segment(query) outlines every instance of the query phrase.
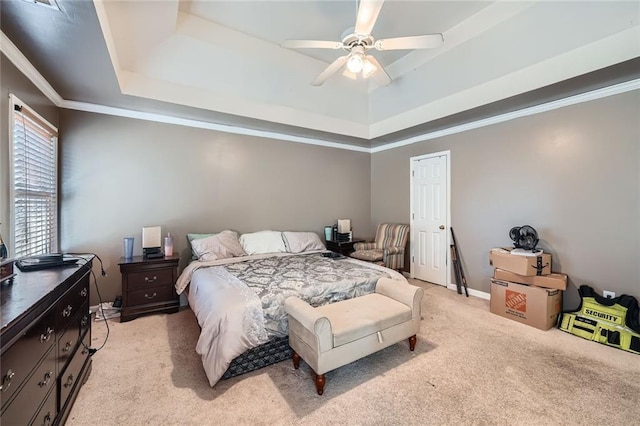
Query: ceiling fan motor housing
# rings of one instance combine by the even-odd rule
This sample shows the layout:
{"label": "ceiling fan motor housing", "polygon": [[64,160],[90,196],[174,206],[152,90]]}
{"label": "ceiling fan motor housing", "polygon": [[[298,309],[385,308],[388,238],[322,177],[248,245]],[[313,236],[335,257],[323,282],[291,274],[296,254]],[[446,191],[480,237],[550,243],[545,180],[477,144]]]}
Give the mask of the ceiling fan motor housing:
{"label": "ceiling fan motor housing", "polygon": [[365,51],[373,47],[374,43],[374,38],[370,35],[365,36],[352,33],[343,38],[342,42],[344,50],[350,51],[357,46],[361,46]]}

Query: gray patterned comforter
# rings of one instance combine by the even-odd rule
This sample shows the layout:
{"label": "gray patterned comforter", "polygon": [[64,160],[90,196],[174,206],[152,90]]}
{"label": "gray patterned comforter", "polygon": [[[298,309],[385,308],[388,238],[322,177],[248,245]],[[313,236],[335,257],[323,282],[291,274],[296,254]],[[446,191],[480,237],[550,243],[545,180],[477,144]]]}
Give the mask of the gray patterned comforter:
{"label": "gray patterned comforter", "polygon": [[195,351],[201,355],[204,369],[212,387],[217,382],[227,369],[231,361],[244,352],[263,343],[276,336],[286,336],[288,332],[288,321],[284,306],[285,299],[291,296],[297,296],[314,306],[340,301],[373,292],[378,278],[384,276],[406,281],[402,275],[384,267],[348,258],[336,260],[324,257],[319,252],[296,255],[283,253],[267,255],[258,255],[207,262],[193,262],[183,271],[176,284],[176,289],[179,294],[188,287],[188,300],[201,328],[201,333]]}
{"label": "gray patterned comforter", "polygon": [[261,301],[266,331],[270,337],[288,335],[288,321],[284,306],[284,302],[287,297],[296,296],[315,307],[360,296],[374,291],[377,280],[382,276],[389,277],[388,273],[344,260],[336,260],[324,257],[319,253],[281,257],[275,257],[225,265],[227,270],[254,291]]}

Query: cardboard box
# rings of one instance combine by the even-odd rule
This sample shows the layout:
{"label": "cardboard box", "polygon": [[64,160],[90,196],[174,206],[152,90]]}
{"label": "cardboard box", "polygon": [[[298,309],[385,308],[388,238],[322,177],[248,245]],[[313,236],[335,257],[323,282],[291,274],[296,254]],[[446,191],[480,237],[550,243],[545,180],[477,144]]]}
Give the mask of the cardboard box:
{"label": "cardboard box", "polygon": [[555,326],[562,306],[562,291],[554,289],[547,289],[498,280],[491,278],[491,289],[490,312],[542,330],[547,330]]}
{"label": "cardboard box", "polygon": [[[543,253],[538,256],[530,256],[514,255],[509,252],[513,249],[505,248],[495,248],[490,251],[490,264],[496,268],[508,271],[523,276],[547,275],[551,273],[551,255],[547,253]],[[542,270],[538,273],[538,263]]]}
{"label": "cardboard box", "polygon": [[523,284],[552,289],[565,290],[567,286],[568,276],[564,274],[556,273],[552,273],[548,275],[538,276],[524,276],[500,269],[495,269],[494,274],[494,278],[504,281],[508,281]]}

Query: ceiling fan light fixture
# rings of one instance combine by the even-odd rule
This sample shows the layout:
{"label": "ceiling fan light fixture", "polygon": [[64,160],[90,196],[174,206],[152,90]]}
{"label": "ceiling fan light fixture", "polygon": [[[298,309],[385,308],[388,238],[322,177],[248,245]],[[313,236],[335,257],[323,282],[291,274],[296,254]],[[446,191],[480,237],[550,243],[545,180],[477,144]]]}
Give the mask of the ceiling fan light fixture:
{"label": "ceiling fan light fixture", "polygon": [[350,79],[355,80],[357,79],[357,74],[350,71],[348,70],[350,69],[345,69],[342,74],[344,76]]}
{"label": "ceiling fan light fixture", "polygon": [[364,78],[368,78],[376,72],[378,68],[371,62],[367,59],[365,58],[362,70],[362,75]]}
{"label": "ceiling fan light fixture", "polygon": [[355,52],[350,55],[347,65],[348,70],[353,73],[359,73],[363,69],[365,62],[363,54],[359,52]]}

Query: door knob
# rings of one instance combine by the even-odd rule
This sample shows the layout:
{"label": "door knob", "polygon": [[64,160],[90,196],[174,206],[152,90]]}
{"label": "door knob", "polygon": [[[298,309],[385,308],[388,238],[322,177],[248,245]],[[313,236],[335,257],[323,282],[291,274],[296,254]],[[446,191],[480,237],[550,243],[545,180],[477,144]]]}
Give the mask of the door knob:
{"label": "door knob", "polygon": [[440,230],[444,230],[445,228],[445,226],[444,225],[440,225],[439,228]]}

